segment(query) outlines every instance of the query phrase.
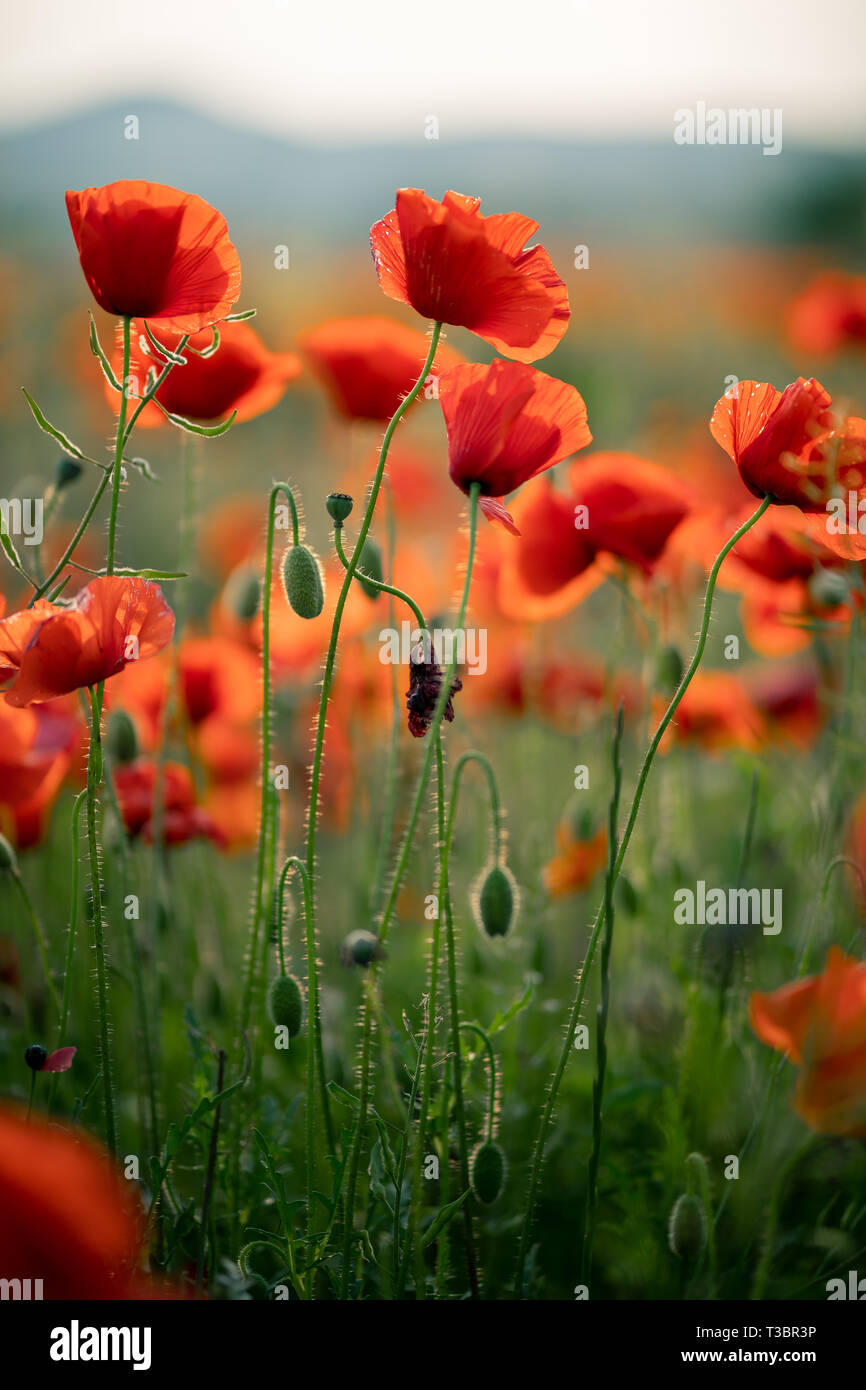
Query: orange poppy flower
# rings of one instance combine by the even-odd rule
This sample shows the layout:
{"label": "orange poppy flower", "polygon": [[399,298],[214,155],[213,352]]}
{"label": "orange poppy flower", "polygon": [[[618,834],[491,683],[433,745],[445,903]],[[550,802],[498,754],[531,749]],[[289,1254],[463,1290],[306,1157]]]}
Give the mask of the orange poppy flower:
{"label": "orange poppy flower", "polygon": [[[755,752],[759,749],[764,728],[761,714],[749,694],[743,679],[737,673],[720,671],[698,671],[692,680],[662,741],[662,750],[667,751],[672,741],[696,744],[706,751],[713,752],[735,747]],[[654,702],[656,716],[661,717],[668,700],[658,700]]]}
{"label": "orange poppy flower", "polygon": [[693,502],[690,489],[678,476],[658,465],[628,453],[602,452],[576,462],[570,469],[569,478],[572,490],[572,512],[579,506],[587,509],[580,515],[586,524],[583,534],[593,551],[612,554],[650,573],[662,554],[673,532],[688,514]]}
{"label": "orange poppy flower", "polygon": [[834,273],[827,273],[818,277],[796,300],[791,308],[789,318],[789,333],[795,347],[800,351],[808,353],[827,354],[849,345],[866,346],[866,276],[850,276]]}
{"label": "orange poppy flower", "polygon": [[0,827],[18,848],[26,848],[41,842],[50,810],[60,792],[80,737],[80,725],[74,706],[65,699],[26,709],[17,709],[0,700]]}
{"label": "orange poppy flower", "polygon": [[[336,409],[346,418],[384,422],[391,418],[402,400],[416,383],[430,347],[428,338],[420,331],[380,316],[361,316],[327,321],[302,336],[299,345],[327,390]],[[461,355],[442,344],[438,349],[431,372],[435,374],[463,360]]]}
{"label": "orange poppy flower", "polygon": [[573,502],[569,496],[551,487],[545,477],[528,483],[513,505],[514,519],[521,536],[521,544],[516,546],[502,538],[502,563],[499,570],[498,602],[505,616],[514,619],[544,620],[562,614],[578,604],[604,580],[604,571],[594,563],[595,554],[587,539],[587,532],[576,528]]}
{"label": "orange poppy flower", "polygon": [[543,878],[546,890],[551,897],[563,896],[571,893],[584,891],[607,863],[607,831],[602,827],[587,839],[579,838],[570,824],[563,822],[557,827],[556,836],[557,852],[543,870]]}
{"label": "orange poppy flower", "polygon": [[86,1133],[5,1105],[0,1110],[0,1264],[7,1278],[41,1278],[44,1300],[133,1300],[180,1296],[148,1280],[139,1267],[145,1232],[144,1216],[133,1195],[133,1186],[124,1180],[104,1150]]}
{"label": "orange poppy flower", "polygon": [[380,287],[388,297],[409,304],[426,319],[467,327],[507,356],[529,363],[550,353],[564,335],[570,315],[566,288],[543,247],[522,248],[539,227],[533,220],[515,213],[482,216],[479,199],[447,191],[441,203],[419,189],[399,189],[395,208],[371,228],[371,244]]}
{"label": "orange poppy flower", "polygon": [[788,984],[771,993],[753,993],[750,998],[750,1023],[758,1037],[775,1050],[786,1054],[800,1069],[793,1107],[810,1127],[819,1133],[866,1138],[866,965],[833,946],[829,951],[824,973]]}
{"label": "orange poppy flower", "polygon": [[225,218],[201,198],[161,184],[122,180],[104,186],[66,193],[67,210],[85,278],[98,304],[112,315],[145,318],[155,330],[194,333],[226,317],[240,294],[241,271],[238,253],[229,239]]}
{"label": "orange poppy flower", "polygon": [[181,694],[190,722],[197,726],[214,715],[239,724],[256,717],[261,699],[261,675],[260,664],[250,649],[225,637],[205,637],[186,639],[181,643],[178,656]]}
{"label": "orange poppy flower", "polygon": [[[288,383],[298,377],[303,370],[300,358],[294,353],[271,353],[251,326],[244,321],[219,324],[220,342],[217,351],[209,358],[195,355],[212,345],[212,332],[209,327],[192,336],[184,353],[185,365],[174,367],[156,394],[156,399],[166,411],[196,421],[209,422],[221,420],[237,410],[237,421],[249,420],[273,408],[280,400]],[[136,393],[142,394],[151,365],[160,373],[168,361],[151,346],[145,335],[142,320],[133,323],[129,375],[137,382]],[[138,426],[157,427],[166,423],[165,417],[156,405],[147,404],[138,419]],[[160,341],[172,352],[178,347],[181,335],[173,332],[162,335]],[[113,365],[118,381],[122,373],[122,351],[115,350]],[[106,383],[106,393],[113,408],[119,409],[119,394]]]}
{"label": "orange poppy flower", "polygon": [[0,681],[7,684],[6,701],[17,707],[46,701],[79,688],[95,685],[122,670],[131,661],[151,657],[171,641],[175,618],[158,585],[136,577],[104,576],[91,581],[67,607],[40,602],[0,622]]}
{"label": "orange poppy flower", "polygon": [[447,429],[450,477],[467,494],[473,481],[481,484],[480,507],[489,520],[502,524],[514,534],[520,534],[500,499],[532,478],[591,442],[585,403],[575,388],[521,363],[498,360],[489,365],[467,364],[450,369],[440,380],[439,397]]}
{"label": "orange poppy flower", "polygon": [[800,378],[781,393],[767,383],[740,381],[735,396],[724,395],[717,403],[710,421],[710,432],[736,464],[743,482],[756,497],[770,495],[774,503],[795,505],[805,511],[824,512],[827,499],[837,488],[858,490],[862,484],[866,445],[857,427],[863,422],[851,421],[839,428],[831,410],[831,397],[817,380]]}

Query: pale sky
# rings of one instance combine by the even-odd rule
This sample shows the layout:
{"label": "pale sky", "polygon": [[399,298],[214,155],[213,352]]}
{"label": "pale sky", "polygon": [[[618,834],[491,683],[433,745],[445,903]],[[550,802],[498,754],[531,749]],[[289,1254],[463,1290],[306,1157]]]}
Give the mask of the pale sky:
{"label": "pale sky", "polygon": [[441,140],[483,134],[546,134],[568,139],[669,135],[675,110],[703,100],[707,105],[782,108],[786,141],[856,146],[866,142],[866,2],[860,0],[625,0],[301,0],[0,0],[4,49],[0,63],[0,128],[42,122],[110,100],[146,96],[171,98],[231,123],[240,123],[292,138],[324,142],[411,141],[422,137],[425,117],[438,117]]}

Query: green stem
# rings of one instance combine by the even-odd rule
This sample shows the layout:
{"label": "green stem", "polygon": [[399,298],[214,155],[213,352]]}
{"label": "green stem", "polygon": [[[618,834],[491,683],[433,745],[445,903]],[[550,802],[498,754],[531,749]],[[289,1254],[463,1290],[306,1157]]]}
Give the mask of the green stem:
{"label": "green stem", "polygon": [[[69,1014],[72,972],[79,905],[79,823],[81,805],[87,794],[86,788],[75,797],[71,821],[72,830],[71,885],[70,915],[65,963],[63,990],[57,1048],[65,1046]],[[59,1074],[55,1072],[52,1076],[49,1098],[49,1109],[54,1106],[59,1078]]]}
{"label": "green stem", "polygon": [[484,1045],[488,1061],[489,1081],[488,1118],[486,1139],[488,1143],[493,1141],[495,1132],[497,1074],[495,1055],[491,1041],[486,1032],[477,1024],[473,1022],[463,1022],[459,1025],[461,1030],[472,1031],[480,1037]]}
{"label": "green stem", "polygon": [[815,1135],[810,1135],[806,1141],[797,1149],[779,1169],[771,1191],[760,1259],[756,1270],[749,1301],[759,1301],[763,1299],[770,1270],[783,1193],[788,1180],[796,1167],[815,1141]]}
{"label": "green stem", "polygon": [[123,356],[120,409],[117,426],[115,456],[112,473],[112,493],[109,519],[106,573],[110,576],[114,570],[117,520],[122,472],[122,458],[126,435],[126,421],[129,385],[128,381],[130,360],[131,320],[129,316],[124,316],[122,322]]}
{"label": "green stem", "polygon": [[12,876],[24,904],[32,926],[42,965],[45,984],[59,1018],[61,1014],[61,1005],[49,961],[47,943],[41,923],[36,912],[20,871],[16,868],[12,871]]}
{"label": "green stem", "polygon": [[108,976],[106,963],[100,855],[97,826],[97,799],[102,778],[101,701],[99,690],[90,687],[91,731],[88,754],[86,800],[86,813],[91,882],[93,948],[95,956],[95,968],[97,1019],[104,1102],[107,1147],[113,1154],[117,1149],[117,1140],[114,1105],[113,1070],[111,1051],[108,999]]}
{"label": "green stem", "polygon": [[[583,965],[579,973],[576,994],[570,1013],[563,1044],[542,1111],[533,1155],[528,1195],[518,1250],[515,1297],[522,1297],[524,1273],[549,1128],[580,1017],[591,964],[604,921],[605,911],[602,902],[592,929]],[[615,887],[629,845],[648,777],[659,745],[700,664],[707,641],[714,593],[719,570],[729,552],[763,515],[772,502],[768,494],[752,514],[724,545],[715,560],[708,576],[701,626],[694,656],[666,710],[644,757],[631,807],[614,866],[610,891]]]}

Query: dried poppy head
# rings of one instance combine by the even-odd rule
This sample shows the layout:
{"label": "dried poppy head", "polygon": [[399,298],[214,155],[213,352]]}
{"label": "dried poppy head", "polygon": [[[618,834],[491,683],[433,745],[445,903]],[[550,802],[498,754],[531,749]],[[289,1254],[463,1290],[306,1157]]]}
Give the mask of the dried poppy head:
{"label": "dried poppy head", "polygon": [[[409,716],[408,724],[410,732],[416,738],[424,737],[433,719],[440,694],[444,673],[424,643],[419,643],[410,656],[410,686],[406,694],[406,705]],[[455,676],[451,683],[450,691],[443,710],[443,719],[451,723],[454,719],[453,696],[462,689],[462,681]]]}

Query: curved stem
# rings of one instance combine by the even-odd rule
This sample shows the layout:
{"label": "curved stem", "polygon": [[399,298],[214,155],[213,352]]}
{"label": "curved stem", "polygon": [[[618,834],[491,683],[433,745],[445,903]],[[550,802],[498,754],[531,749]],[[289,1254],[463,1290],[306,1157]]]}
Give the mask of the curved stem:
{"label": "curved stem", "polygon": [[487,1142],[493,1142],[495,1130],[496,1098],[496,1089],[497,1077],[495,1055],[489,1036],[479,1025],[473,1022],[462,1022],[459,1026],[461,1030],[473,1031],[482,1039],[486,1052],[490,1077],[489,1084],[488,1118],[487,1131]]}
{"label": "curved stem", "polygon": [[[524,1272],[548,1133],[561,1082],[573,1044],[588,981],[588,974],[605,917],[604,903],[601,904],[592,929],[583,965],[579,973],[576,995],[571,1008],[563,1044],[542,1111],[533,1156],[527,1202],[519,1243],[515,1289],[515,1296],[522,1297]],[[610,891],[615,887],[629,845],[649,774],[660,743],[700,664],[707,641],[714,593],[719,570],[729,552],[762,516],[772,502],[769,494],[721,549],[713,564],[708,577],[701,626],[694,656],[666,710],[644,757],[631,807],[614,866]]]}
{"label": "curved stem", "polygon": [[[426,623],[420,609],[413,599],[407,593],[388,583],[364,574],[364,583],[373,587],[380,592],[388,594],[403,601],[412,611],[420,628],[426,632]],[[334,526],[334,542],[338,557],[346,570],[348,570],[350,562],[346,556],[342,541],[342,524]]]}

